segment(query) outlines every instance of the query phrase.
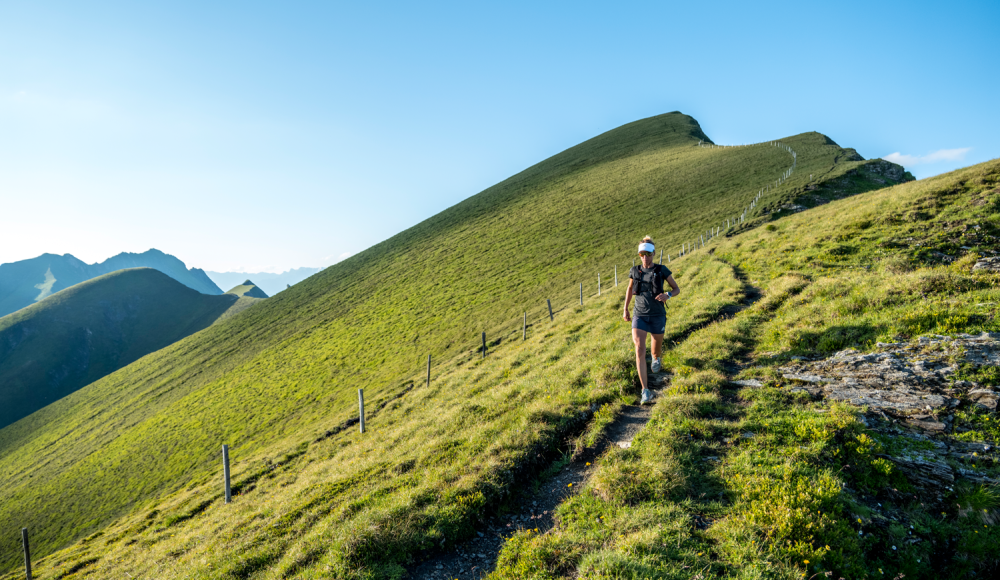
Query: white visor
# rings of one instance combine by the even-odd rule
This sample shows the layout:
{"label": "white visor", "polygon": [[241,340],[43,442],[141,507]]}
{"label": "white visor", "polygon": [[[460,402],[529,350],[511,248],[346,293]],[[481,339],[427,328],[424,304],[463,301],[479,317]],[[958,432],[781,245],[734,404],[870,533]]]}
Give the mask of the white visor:
{"label": "white visor", "polygon": [[655,249],[654,245],[651,243],[641,243],[638,247],[638,252],[642,252],[644,251],[654,253]]}

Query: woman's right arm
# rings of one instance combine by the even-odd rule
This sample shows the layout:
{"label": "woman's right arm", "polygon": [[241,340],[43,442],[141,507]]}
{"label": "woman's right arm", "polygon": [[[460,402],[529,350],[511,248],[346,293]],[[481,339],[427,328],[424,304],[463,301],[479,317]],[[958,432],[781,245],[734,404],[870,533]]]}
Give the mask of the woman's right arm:
{"label": "woman's right arm", "polygon": [[633,284],[633,279],[629,278],[628,284],[626,292],[626,296],[624,306],[623,318],[627,321],[631,321],[631,318],[629,310],[629,305],[631,300],[633,296],[633,292],[632,288]]}

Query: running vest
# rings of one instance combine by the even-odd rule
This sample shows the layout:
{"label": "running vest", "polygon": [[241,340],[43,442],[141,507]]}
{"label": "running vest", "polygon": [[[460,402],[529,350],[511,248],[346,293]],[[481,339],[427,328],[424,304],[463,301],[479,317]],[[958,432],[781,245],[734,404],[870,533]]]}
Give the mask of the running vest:
{"label": "running vest", "polygon": [[644,271],[642,266],[635,266],[630,271],[629,277],[634,281],[632,287],[636,302],[634,316],[665,316],[665,305],[654,298],[663,292],[665,281],[672,273],[665,266],[655,263],[650,270]]}

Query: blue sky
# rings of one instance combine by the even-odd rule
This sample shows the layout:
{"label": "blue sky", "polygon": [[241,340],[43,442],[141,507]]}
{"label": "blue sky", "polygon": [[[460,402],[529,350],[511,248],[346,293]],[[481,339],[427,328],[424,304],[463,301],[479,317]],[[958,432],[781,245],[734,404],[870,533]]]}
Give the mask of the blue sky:
{"label": "blue sky", "polygon": [[162,250],[208,270],[273,271],[332,263],[392,235],[567,147],[627,122],[677,109],[694,117],[717,143],[754,142],[815,130],[866,156],[898,159],[920,178],[1000,156],[1000,43],[1000,2],[587,3],[583,2],[426,3],[248,2],[0,2],[0,263],[48,253],[71,253],[91,263],[122,251]]}

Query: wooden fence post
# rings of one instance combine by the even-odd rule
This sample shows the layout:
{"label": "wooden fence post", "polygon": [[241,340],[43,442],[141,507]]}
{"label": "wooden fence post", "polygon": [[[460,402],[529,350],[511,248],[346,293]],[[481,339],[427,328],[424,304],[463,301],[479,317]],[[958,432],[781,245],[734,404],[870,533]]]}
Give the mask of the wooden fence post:
{"label": "wooden fence post", "polygon": [[32,580],[32,574],[30,552],[28,534],[28,528],[22,528],[21,530],[23,549],[24,555],[26,579],[28,580]]}
{"label": "wooden fence post", "polygon": [[231,503],[230,467],[229,450],[227,443],[222,446],[224,481],[224,498],[225,504]]}
{"label": "wooden fence post", "polygon": [[427,385],[429,388],[431,381],[431,356],[432,355],[428,354],[427,361]]}
{"label": "wooden fence post", "polygon": [[659,260],[659,264],[662,265],[663,251],[661,248]]}
{"label": "wooden fence post", "polygon": [[522,340],[526,340],[526,312],[525,310],[523,317],[523,323]]}
{"label": "wooden fence post", "polygon": [[583,292],[582,283],[580,283],[580,304],[582,307],[583,303]]}
{"label": "wooden fence post", "polygon": [[359,406],[359,429],[362,434],[365,432],[365,419],[364,404],[363,389],[358,388]]}
{"label": "wooden fence post", "polygon": [[550,317],[550,321],[554,320],[551,306],[551,302],[548,298],[547,300],[548,310]]}
{"label": "wooden fence post", "polygon": [[618,283],[617,270],[617,266],[615,265],[614,269],[615,283],[615,287],[617,287]]}
{"label": "wooden fence post", "polygon": [[600,275],[598,272],[597,279],[598,292],[597,295],[600,296],[601,294],[601,284]]}
{"label": "wooden fence post", "polygon": [[485,359],[486,357],[486,336],[484,330],[482,333],[482,351],[483,353],[482,358]]}

